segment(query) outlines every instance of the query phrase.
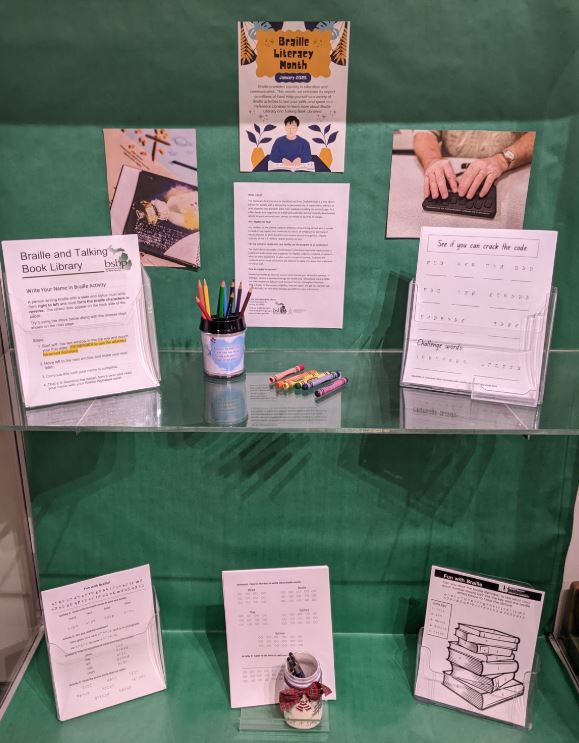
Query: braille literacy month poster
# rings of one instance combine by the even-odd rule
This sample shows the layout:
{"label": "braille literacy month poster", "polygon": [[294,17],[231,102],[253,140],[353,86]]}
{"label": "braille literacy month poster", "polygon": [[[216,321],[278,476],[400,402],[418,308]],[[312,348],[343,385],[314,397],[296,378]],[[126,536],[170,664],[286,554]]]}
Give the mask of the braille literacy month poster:
{"label": "braille literacy month poster", "polygon": [[240,149],[240,170],[247,172],[287,171],[326,172],[344,172],[350,22],[346,21],[238,21]]}

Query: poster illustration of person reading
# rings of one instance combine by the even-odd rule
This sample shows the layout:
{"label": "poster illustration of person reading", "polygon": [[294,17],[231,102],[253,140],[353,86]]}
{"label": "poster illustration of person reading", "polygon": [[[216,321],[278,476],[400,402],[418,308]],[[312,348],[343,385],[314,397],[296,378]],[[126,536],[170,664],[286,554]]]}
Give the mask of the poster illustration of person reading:
{"label": "poster illustration of person reading", "polygon": [[271,171],[344,172],[350,23],[346,21],[240,21],[238,25],[239,67],[240,155],[240,171],[245,172],[264,172]]}

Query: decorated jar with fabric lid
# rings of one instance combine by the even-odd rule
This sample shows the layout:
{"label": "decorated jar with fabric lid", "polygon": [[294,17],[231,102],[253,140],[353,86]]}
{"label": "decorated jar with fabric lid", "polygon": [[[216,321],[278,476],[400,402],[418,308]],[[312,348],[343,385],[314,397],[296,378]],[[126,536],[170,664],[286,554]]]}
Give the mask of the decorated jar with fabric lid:
{"label": "decorated jar with fabric lid", "polygon": [[323,713],[323,696],[332,693],[330,689],[322,683],[322,670],[319,662],[312,654],[305,652],[290,653],[283,669],[285,688],[280,691],[279,704],[287,724],[292,727],[301,730],[309,730],[320,724]]}

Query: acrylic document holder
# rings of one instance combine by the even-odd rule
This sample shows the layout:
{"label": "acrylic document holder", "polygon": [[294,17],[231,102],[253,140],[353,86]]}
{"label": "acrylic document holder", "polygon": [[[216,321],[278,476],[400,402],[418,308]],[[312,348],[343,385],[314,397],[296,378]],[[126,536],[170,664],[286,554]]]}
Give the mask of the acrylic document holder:
{"label": "acrylic document holder", "polygon": [[[92,320],[90,324],[75,320],[76,308],[94,300],[89,294],[84,298],[75,297],[77,305],[68,318],[56,317],[53,328],[36,330],[29,321],[35,314],[29,303],[31,299],[10,292],[6,273],[2,276],[11,322],[12,339],[16,352],[16,361],[21,398],[26,408],[33,408],[133,391],[158,387],[160,380],[160,369],[150,280],[143,268],[137,267],[140,274],[138,291],[128,306],[121,322],[117,322],[112,318]],[[45,345],[50,342],[50,350],[42,350],[42,359],[33,339],[40,332],[46,337]],[[125,356],[117,356],[108,363],[106,357],[126,349]],[[68,385],[61,381],[63,373],[71,377]],[[105,311],[115,313],[108,302]],[[50,317],[50,307],[46,307],[45,316]],[[100,358],[91,362],[90,353]],[[64,304],[63,297],[59,296],[60,306]],[[113,378],[113,367],[118,375]],[[52,381],[44,381],[50,376]]]}
{"label": "acrylic document holder", "polygon": [[[478,669],[473,669],[464,673],[469,676],[467,681],[453,679],[452,674],[447,671],[437,671],[432,668],[430,660],[430,650],[422,644],[424,628],[421,628],[418,635],[416,669],[416,674],[428,679],[433,689],[437,686],[444,686],[463,703],[459,707],[419,695],[415,692],[414,696],[419,700],[428,703],[452,708],[470,715],[493,718],[514,726],[529,730],[532,728],[533,696],[540,669],[539,655],[535,655],[532,671],[524,673],[523,677],[509,682],[503,686],[495,689],[492,685],[498,683],[493,676],[477,676]],[[513,714],[513,720],[494,717],[492,709],[506,702],[510,702],[517,705]],[[522,711],[525,722],[522,726],[514,721],[520,716]],[[464,705],[468,705],[468,710]]]}
{"label": "acrylic document holder", "polygon": [[[166,689],[166,678],[158,604],[154,595],[155,616],[147,622],[141,622],[135,616],[136,633],[119,632],[112,626],[102,627],[102,642],[91,632],[91,641],[86,643],[79,637],[74,647],[70,642],[66,648],[47,641],[52,679],[58,718],[61,722]],[[74,609],[71,613],[72,629],[74,621]]]}
{"label": "acrylic document holder", "polygon": [[[469,395],[472,400],[507,403],[513,405],[534,407],[542,403],[557,294],[554,286],[537,312],[531,314],[519,313],[511,323],[496,322],[498,328],[485,328],[484,333],[472,318],[465,324],[459,308],[453,317],[451,313],[441,314],[437,309],[437,301],[423,301],[419,284],[413,279],[409,288],[401,378],[401,387],[427,389]],[[428,334],[423,332],[427,326]]]}

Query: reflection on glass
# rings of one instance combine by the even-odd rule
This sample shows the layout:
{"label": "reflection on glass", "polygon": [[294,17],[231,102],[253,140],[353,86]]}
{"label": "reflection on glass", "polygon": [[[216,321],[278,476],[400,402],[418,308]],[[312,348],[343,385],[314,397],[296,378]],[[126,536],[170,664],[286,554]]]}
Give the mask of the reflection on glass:
{"label": "reflection on glass", "polygon": [[0,434],[0,471],[2,475],[2,488],[0,500],[0,715],[2,711],[2,703],[6,698],[39,631],[40,621],[37,587],[24,498],[20,476],[16,434],[6,432]]}
{"label": "reflection on glass", "polygon": [[510,405],[503,403],[475,400],[469,396],[415,388],[401,388],[401,424],[405,429],[431,430],[502,430],[509,429],[532,430],[538,428],[540,408]]}
{"label": "reflection on glass", "polygon": [[205,401],[204,410],[204,419],[209,426],[243,426],[248,418],[247,408],[246,385],[245,375],[230,379],[221,379],[204,376]]}

